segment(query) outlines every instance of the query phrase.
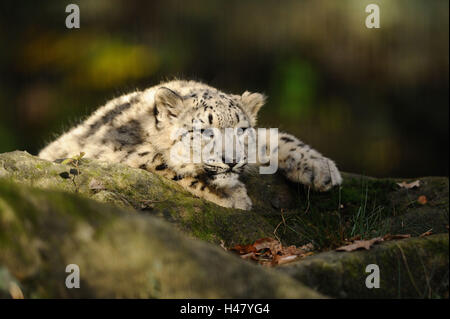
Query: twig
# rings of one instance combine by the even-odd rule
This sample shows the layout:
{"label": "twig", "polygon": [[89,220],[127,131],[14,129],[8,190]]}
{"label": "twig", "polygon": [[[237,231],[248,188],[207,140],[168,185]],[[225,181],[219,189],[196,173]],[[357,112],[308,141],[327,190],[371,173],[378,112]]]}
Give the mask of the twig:
{"label": "twig", "polygon": [[279,237],[278,237],[276,233],[277,231],[277,230],[282,223],[283,223],[286,229],[287,225],[286,227],[286,221],[285,221],[283,213],[283,209],[281,209],[281,215],[282,221],[280,221],[274,230],[273,233],[276,238],[279,242],[281,242]]}
{"label": "twig", "polygon": [[307,206],[304,212],[304,214],[307,214],[309,210],[310,206],[310,191],[311,187],[309,186],[308,185],[307,201]]}
{"label": "twig", "polygon": [[411,282],[419,296],[421,296],[420,290],[418,288],[413,277],[406,259],[406,257],[404,253],[402,247],[401,249],[400,245],[396,244],[396,245],[399,249],[401,253],[405,266],[406,269]]}

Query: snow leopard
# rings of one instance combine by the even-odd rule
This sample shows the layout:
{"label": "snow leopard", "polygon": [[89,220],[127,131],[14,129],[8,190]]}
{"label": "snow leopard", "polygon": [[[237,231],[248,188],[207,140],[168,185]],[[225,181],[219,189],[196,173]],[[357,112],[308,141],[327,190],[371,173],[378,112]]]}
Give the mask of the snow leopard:
{"label": "snow leopard", "polygon": [[[266,101],[266,95],[246,91],[242,94],[232,94],[224,92],[201,82],[185,80],[173,80],[142,90],[138,90],[113,99],[99,108],[85,120],[65,133],[41,150],[38,156],[43,159],[55,161],[71,157],[81,153],[87,158],[116,163],[123,163],[134,168],[138,168],[159,174],[176,182],[193,195],[210,201],[224,207],[248,210],[252,209],[252,202],[240,177],[251,167],[262,163],[250,163],[245,155],[231,159],[220,156],[213,161],[187,162],[174,161],[171,151],[180,138],[193,138],[197,131],[202,134],[211,129],[222,131],[227,128],[234,128],[244,132],[257,128],[257,114]],[[284,132],[278,132],[275,152],[268,151],[268,143],[261,145],[266,155],[275,157],[280,171],[291,181],[303,184],[319,191],[326,191],[342,183],[342,177],[335,163],[294,136]],[[181,129],[185,130],[181,137],[176,138],[174,132]],[[194,123],[200,126],[198,130],[194,128]]]}

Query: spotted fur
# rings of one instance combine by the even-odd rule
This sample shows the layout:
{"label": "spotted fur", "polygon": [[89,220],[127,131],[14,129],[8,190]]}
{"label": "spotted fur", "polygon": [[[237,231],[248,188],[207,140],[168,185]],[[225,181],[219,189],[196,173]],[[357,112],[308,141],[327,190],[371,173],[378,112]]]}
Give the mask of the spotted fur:
{"label": "spotted fur", "polygon": [[[112,162],[121,162],[130,166],[158,173],[178,183],[194,195],[204,198],[222,206],[250,210],[252,205],[244,184],[238,179],[248,165],[245,153],[241,158],[229,159],[221,158],[205,163],[180,163],[172,160],[169,152],[177,141],[173,137],[175,131],[181,128],[187,132],[181,138],[194,138],[193,121],[201,123],[201,130],[215,129],[222,130],[228,127],[245,129],[255,127],[257,123],[257,114],[265,101],[265,97],[258,93],[245,92],[241,95],[227,94],[200,82],[176,80],[115,98],[95,111],[88,119],[61,136],[42,150],[38,155],[42,158],[53,161],[75,155],[84,152],[86,157]],[[341,183],[342,179],[334,162],[328,159],[293,136],[285,133],[280,133],[278,141],[278,154],[279,166],[289,180],[307,185],[323,191]]]}

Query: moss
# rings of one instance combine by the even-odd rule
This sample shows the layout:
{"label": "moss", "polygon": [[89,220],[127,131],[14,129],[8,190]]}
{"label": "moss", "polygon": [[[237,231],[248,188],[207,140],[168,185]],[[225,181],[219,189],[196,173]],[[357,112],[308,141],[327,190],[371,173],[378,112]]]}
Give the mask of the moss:
{"label": "moss", "polygon": [[[390,233],[409,233],[413,235],[418,235],[431,229],[437,233],[446,231],[445,227],[448,223],[448,179],[432,177],[420,178],[422,184],[420,188],[410,190],[402,189],[396,184],[400,180],[392,179],[377,179],[344,173],[344,183],[340,189],[335,189],[328,193],[317,193],[303,188],[299,189],[298,196],[299,200],[297,209],[291,209],[284,213],[284,219],[281,226],[282,236],[285,241],[291,242],[297,238],[296,244],[311,242],[322,249],[331,249],[341,245],[345,239],[359,235],[363,238],[369,238]],[[419,195],[426,195],[429,202],[425,205],[416,203]],[[283,220],[278,217],[278,223]],[[442,201],[447,205],[441,205]]]}
{"label": "moss", "polygon": [[[448,298],[449,273],[448,240],[448,234],[440,234],[422,238],[414,238],[398,241],[387,242],[373,247],[370,251],[343,252],[327,252],[306,259],[300,262],[280,267],[279,270],[288,274],[323,293],[334,297],[347,298],[434,298],[438,296]],[[368,264],[375,264],[379,266],[380,272],[380,289],[368,289],[365,284],[366,277],[370,275],[364,271]]]}
{"label": "moss", "polygon": [[[86,289],[100,289],[103,296],[116,296],[110,282],[102,282],[101,264],[117,276],[127,277],[125,270],[138,273],[126,289],[121,290],[124,295],[154,297],[175,296],[175,292],[166,290],[166,273],[158,275],[160,266],[173,258],[187,262],[199,253],[192,247],[180,246],[176,241],[186,242],[169,228],[154,229],[147,224],[159,223],[163,218],[190,236],[217,244],[223,241],[227,246],[250,243],[259,238],[277,236],[286,244],[298,245],[313,242],[318,249],[329,250],[341,244],[344,239],[356,234],[372,237],[386,232],[420,234],[432,228],[434,233],[447,233],[448,217],[448,178],[423,177],[419,188],[407,190],[396,186],[397,179],[377,179],[344,173],[344,185],[329,192],[318,193],[298,184],[288,183],[281,175],[246,176],[245,181],[255,207],[251,212],[224,208],[192,196],[175,183],[152,173],[118,164],[112,164],[83,159],[80,164],[81,173],[76,178],[76,185],[69,179],[62,178],[61,173],[70,173],[71,166],[47,162],[23,152],[0,153],[0,246],[8,248],[0,250],[0,254],[28,290],[28,296],[66,296],[68,291],[44,287],[40,283],[47,277],[54,278],[49,287],[56,287],[65,276],[64,269],[54,268],[75,256],[86,267],[94,269],[90,274],[92,280]],[[350,254],[324,253],[306,259],[292,276],[302,279],[311,286],[337,297],[365,296],[418,297],[418,290],[429,296],[447,296],[434,280],[431,289],[422,285],[423,281],[411,282],[411,274],[424,277],[423,268],[430,272],[430,278],[446,278],[442,273],[443,265],[448,267],[448,234],[441,245],[433,244],[418,246],[409,247],[376,248],[368,252],[358,252]],[[363,284],[366,274],[361,271],[362,263],[381,263],[389,275],[382,278],[382,285],[387,289],[368,292]],[[164,249],[182,249],[176,258],[165,252],[160,256],[146,253],[147,249],[160,252]],[[108,264],[108,259],[126,256],[130,262],[117,266]],[[206,285],[202,296],[220,296]],[[419,195],[426,195],[428,202],[423,206],[416,201]],[[221,262],[214,263],[221,274],[224,270]],[[149,285],[132,291],[130,286],[141,287],[143,281]],[[196,274],[195,280],[205,280],[202,274]],[[408,272],[403,254],[411,265]],[[85,241],[95,243],[89,248],[85,247]],[[277,285],[273,285],[274,291],[284,291]],[[203,256],[202,262],[211,263],[208,257]],[[99,202],[114,204],[99,206]],[[388,242],[378,247],[390,247]],[[132,254],[137,246],[140,253]],[[17,184],[34,187],[16,187]],[[72,257],[62,252],[72,252]],[[154,240],[150,245],[148,236]],[[247,293],[254,287],[250,284]],[[54,248],[58,254],[50,253]]]}
{"label": "moss", "polygon": [[[17,185],[0,180],[0,232],[1,236],[0,269],[6,269],[12,279],[19,283],[26,298],[34,297],[47,298],[112,298],[117,297],[132,298],[317,298],[322,296],[284,275],[252,265],[210,244],[188,238],[160,219],[96,202],[80,196],[52,190],[42,190]],[[66,277],[65,266],[72,263],[78,264],[81,274],[80,289],[65,289],[64,282]],[[4,286],[0,277],[0,287]]]}
{"label": "moss", "polygon": [[[286,244],[302,244],[313,241],[320,249],[334,248],[345,238],[351,237],[354,228],[364,236],[374,236],[373,231],[381,232],[395,232],[419,234],[432,228],[437,232],[446,231],[443,221],[448,218],[448,178],[422,178],[422,187],[408,191],[401,189],[395,184],[398,180],[394,179],[378,179],[343,173],[344,183],[342,187],[325,193],[309,191],[306,187],[288,182],[280,175],[251,175],[244,178],[255,209],[249,212],[223,208],[203,200],[193,197],[173,182],[152,173],[118,164],[112,164],[83,159],[80,164],[81,173],[76,179],[77,187],[68,179],[61,178],[60,173],[69,171],[71,166],[52,163],[34,157],[25,152],[0,153],[0,176],[12,181],[47,189],[61,190],[123,207],[130,207],[147,214],[161,217],[173,223],[189,234],[216,243],[222,240],[229,245],[240,243],[249,243],[261,237],[274,236],[274,230],[278,225],[277,236]],[[415,200],[421,194],[426,195],[429,200],[426,206],[417,204]],[[105,188],[100,190],[92,190],[89,186],[93,179],[100,182]],[[356,225],[370,215],[378,220],[370,225]],[[358,212],[364,207],[364,217],[357,218]]]}

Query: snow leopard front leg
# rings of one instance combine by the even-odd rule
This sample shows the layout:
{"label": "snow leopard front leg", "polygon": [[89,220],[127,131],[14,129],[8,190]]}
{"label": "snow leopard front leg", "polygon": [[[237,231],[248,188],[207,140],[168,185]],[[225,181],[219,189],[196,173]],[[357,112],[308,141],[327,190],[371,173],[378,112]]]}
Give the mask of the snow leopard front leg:
{"label": "snow leopard front leg", "polygon": [[245,185],[234,177],[227,177],[222,174],[208,177],[202,176],[181,176],[169,170],[165,170],[164,172],[159,171],[158,173],[177,182],[179,184],[185,189],[197,197],[206,199],[220,206],[245,210],[250,210],[252,207],[252,203],[247,194],[247,191]]}
{"label": "snow leopard front leg", "polygon": [[[330,190],[333,186],[342,184],[342,178],[334,162],[302,142],[294,136],[287,133],[280,132],[274,133],[270,130],[266,130],[261,136],[255,132],[248,134],[253,137],[248,140],[253,141],[257,140],[257,150],[255,153],[260,153],[265,154],[261,157],[256,155],[256,165],[261,166],[265,166],[270,159],[270,163],[277,162],[278,166],[289,180],[310,186],[320,191]],[[257,115],[260,109],[264,104],[266,99],[264,95],[257,93],[244,92],[241,99],[250,119],[251,126],[256,128],[257,119]],[[263,137],[264,141],[258,140]],[[278,145],[271,145],[275,143]]]}
{"label": "snow leopard front leg", "polygon": [[289,180],[310,186],[319,191],[326,191],[337,185],[342,184],[342,177],[335,163],[330,159],[324,156],[292,135],[287,133],[278,133],[278,153],[279,167]]}
{"label": "snow leopard front leg", "polygon": [[218,189],[222,195],[222,200],[226,199],[227,204],[223,206],[245,210],[251,210],[252,206],[252,202],[247,193],[247,190],[245,186],[238,178],[238,174],[232,173],[224,173],[226,174],[212,175],[208,181],[209,185],[215,189]]}
{"label": "snow leopard front leg", "polygon": [[205,175],[193,176],[187,175],[180,172],[178,173],[168,168],[160,156],[156,156],[151,163],[139,165],[141,169],[149,170],[175,182],[181,186],[186,190],[195,196],[202,198],[224,207],[248,210],[252,209],[252,203],[247,194],[246,186],[238,180],[237,174],[229,173],[209,176]]}

